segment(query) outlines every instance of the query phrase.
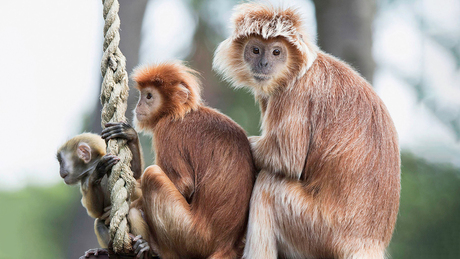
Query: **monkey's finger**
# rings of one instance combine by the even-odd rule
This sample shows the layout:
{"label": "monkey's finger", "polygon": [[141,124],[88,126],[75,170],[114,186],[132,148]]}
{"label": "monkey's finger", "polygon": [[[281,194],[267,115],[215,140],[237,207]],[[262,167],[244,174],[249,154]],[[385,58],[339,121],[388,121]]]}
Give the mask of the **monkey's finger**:
{"label": "monkey's finger", "polygon": [[118,163],[120,159],[118,158],[112,158],[112,159],[108,161],[105,165],[104,169],[102,169],[106,172],[110,171],[114,165]]}
{"label": "monkey's finger", "polygon": [[[120,160],[117,156],[112,155],[108,154],[110,155],[105,155],[99,162],[96,167],[96,169],[100,177],[101,177],[108,171],[106,170],[110,170],[113,165]],[[116,161],[114,164],[113,161]]]}
{"label": "monkey's finger", "polygon": [[136,257],[136,258],[140,259],[141,258],[150,258],[148,257],[148,253],[150,249],[150,248],[151,247],[147,246],[145,247],[139,251]]}
{"label": "monkey's finger", "polygon": [[129,124],[127,123],[121,123],[122,128],[125,130],[130,130],[134,128]]}
{"label": "monkey's finger", "polygon": [[123,132],[123,129],[120,127],[115,127],[111,128],[113,127],[105,129],[101,132],[101,136],[104,140],[105,139],[113,135],[114,134],[118,133]]}
{"label": "monkey's finger", "polygon": [[113,156],[109,158],[105,163],[108,165],[119,163],[117,162],[120,161],[120,158],[116,156]]}
{"label": "monkey's finger", "polygon": [[136,247],[134,253],[136,253],[136,254],[141,252],[144,248],[148,247],[147,243],[143,240],[140,240],[136,242],[141,242],[138,244],[134,246]]}
{"label": "monkey's finger", "polygon": [[120,159],[120,158],[114,155],[107,155],[102,159],[101,160],[101,164],[106,165],[112,163],[114,161],[119,161]]}
{"label": "monkey's finger", "polygon": [[137,242],[138,240],[142,240],[142,236],[141,235],[138,235],[134,237],[133,235],[133,242]]}
{"label": "monkey's finger", "polygon": [[107,127],[104,129],[103,129],[101,133],[105,133],[109,132],[113,130],[119,129],[123,129],[124,127],[124,126],[120,124],[115,124],[117,125],[112,125]]}
{"label": "monkey's finger", "polygon": [[115,135],[124,133],[125,135],[127,134],[120,130],[113,130],[115,131],[111,131],[111,132],[104,135],[101,135],[101,137],[107,141],[111,139],[119,138],[126,139],[126,136],[117,136]]}
{"label": "monkey's finger", "polygon": [[103,163],[107,163],[110,159],[117,158],[118,158],[117,156],[110,154],[106,154],[108,155],[103,156],[100,161],[100,163],[105,164]]}
{"label": "monkey's finger", "polygon": [[111,211],[110,209],[109,211],[105,211],[100,218],[100,219],[105,221],[106,220],[109,218]]}
{"label": "monkey's finger", "polygon": [[107,137],[107,139],[113,139],[117,138],[124,139],[128,139],[127,133],[126,135],[124,132],[118,132],[116,133],[115,133]]}
{"label": "monkey's finger", "polygon": [[133,246],[135,249],[137,251],[146,245],[143,243],[146,242],[142,239],[138,239],[140,240],[137,240]]}
{"label": "monkey's finger", "polygon": [[104,125],[106,128],[118,125],[122,125],[124,123],[122,122],[109,122]]}
{"label": "monkey's finger", "polygon": [[148,258],[149,253],[150,249],[150,248],[147,244],[147,246],[143,248],[140,252],[141,255],[144,254],[144,258]]}

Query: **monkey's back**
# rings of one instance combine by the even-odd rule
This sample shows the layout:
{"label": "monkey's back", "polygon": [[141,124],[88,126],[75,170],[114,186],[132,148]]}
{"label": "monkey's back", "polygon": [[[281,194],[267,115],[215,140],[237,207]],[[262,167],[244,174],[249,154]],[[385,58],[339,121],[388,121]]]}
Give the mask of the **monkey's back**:
{"label": "monkey's back", "polygon": [[[303,126],[310,133],[299,137],[308,139],[304,168],[299,177],[305,184],[305,192],[315,198],[323,219],[330,223],[335,232],[346,236],[374,240],[388,245],[393,231],[399,205],[400,183],[400,162],[398,142],[395,127],[384,104],[366,81],[348,65],[329,55],[319,52],[317,59],[304,76],[295,82],[295,87],[274,96],[267,108],[266,125],[287,125],[284,130],[290,130],[283,118],[304,121]],[[327,229],[322,233],[332,233]],[[289,107],[282,110],[278,107]],[[326,235],[327,240],[332,237]]]}
{"label": "monkey's back", "polygon": [[209,236],[209,242],[216,242],[232,240],[237,244],[242,240],[246,226],[249,207],[249,202],[255,177],[255,170],[250,147],[247,137],[243,129],[228,117],[211,108],[201,107],[196,110],[186,114],[182,120],[161,119],[156,127],[154,135],[154,146],[156,154],[156,164],[160,166],[187,200],[195,217],[197,227],[211,227],[211,232]]}
{"label": "monkey's back", "polygon": [[[308,158],[304,169],[303,176],[306,181],[311,183],[313,187],[318,180],[324,184],[321,188],[329,190],[326,197],[319,194],[318,198],[340,211],[332,211],[332,215],[346,215],[335,219],[339,227],[343,232],[365,238],[383,241],[387,246],[391,238],[396,219],[399,204],[400,182],[400,162],[399,149],[396,131],[386,107],[371,87],[362,77],[346,64],[329,55],[319,53],[317,60],[304,79],[307,90],[311,95],[313,104],[309,113],[310,118],[314,125]],[[315,80],[321,80],[325,83],[315,87]],[[312,74],[325,77],[320,79],[307,75]],[[350,233],[349,228],[353,229],[354,233]]]}

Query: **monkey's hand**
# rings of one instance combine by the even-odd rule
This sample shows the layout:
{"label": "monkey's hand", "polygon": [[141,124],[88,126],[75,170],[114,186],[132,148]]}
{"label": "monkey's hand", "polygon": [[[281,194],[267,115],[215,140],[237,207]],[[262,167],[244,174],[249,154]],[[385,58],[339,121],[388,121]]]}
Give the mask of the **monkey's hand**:
{"label": "monkey's hand", "polygon": [[122,139],[126,139],[128,143],[137,142],[138,138],[138,135],[134,128],[130,125],[126,123],[122,122],[120,123],[109,123],[105,124],[105,128],[101,133],[101,137],[105,140],[107,141],[111,139],[121,138]]}
{"label": "monkey's hand", "polygon": [[134,244],[133,245],[134,253],[136,254],[136,258],[139,259],[146,259],[151,258],[152,255],[151,254],[149,245],[147,241],[143,239],[141,235],[135,236],[131,234],[129,234]]}
{"label": "monkey's hand", "polygon": [[100,160],[96,166],[94,174],[94,182],[100,182],[100,181],[104,176],[105,175],[110,173],[113,166],[120,160],[117,156],[109,154],[108,154],[103,157]]}
{"label": "monkey's hand", "polygon": [[88,258],[93,255],[96,257],[99,255],[107,255],[109,254],[107,249],[103,248],[93,248],[95,249],[91,249],[85,252],[85,255],[80,257],[79,259],[83,259]]}
{"label": "monkey's hand", "polygon": [[138,135],[134,128],[126,123],[123,122],[119,123],[109,123],[105,124],[106,128],[102,131],[101,136],[106,142],[111,139],[116,139],[118,138],[127,140],[127,144],[133,156],[131,162],[131,170],[133,171],[133,175],[135,179],[139,179],[142,174],[143,170],[143,163],[142,156],[141,147]]}

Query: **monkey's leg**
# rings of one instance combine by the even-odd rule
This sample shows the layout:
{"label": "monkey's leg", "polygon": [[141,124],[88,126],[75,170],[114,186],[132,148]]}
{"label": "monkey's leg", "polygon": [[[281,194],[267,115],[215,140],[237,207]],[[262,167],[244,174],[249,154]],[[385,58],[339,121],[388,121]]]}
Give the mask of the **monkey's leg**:
{"label": "monkey's leg", "polygon": [[348,235],[343,234],[340,222],[336,221],[331,213],[335,209],[328,206],[326,202],[317,200],[310,194],[306,192],[304,184],[300,181],[285,178],[262,170],[259,174],[256,181],[251,199],[246,246],[244,252],[244,257],[249,259],[258,258],[275,258],[279,255],[285,258],[323,258],[356,259],[361,258],[384,259],[384,246],[377,240],[369,240],[358,237],[353,239]]}
{"label": "monkey's leg", "polygon": [[[148,241],[150,238],[148,226],[143,217],[141,210],[135,206],[130,208],[128,215],[128,220],[130,224],[131,231],[130,235],[133,241],[133,248],[136,255],[137,253],[137,258],[149,258],[157,254],[158,252],[155,244],[149,244]],[[135,201],[132,205],[138,202],[139,201]]]}
{"label": "monkey's leg", "polygon": [[96,234],[99,245],[103,248],[108,248],[108,245],[110,241],[109,229],[108,228],[104,223],[104,220],[99,219],[95,219],[94,226],[95,234]]}
{"label": "monkey's leg", "polygon": [[251,259],[256,258],[276,259],[278,254],[275,235],[276,231],[273,221],[273,213],[272,209],[273,201],[272,197],[264,190],[271,184],[264,177],[260,177],[265,173],[261,171],[258,176],[255,183],[250,203],[250,208],[248,226],[245,249],[243,258]]}
{"label": "monkey's leg", "polygon": [[[279,255],[284,255],[288,258],[303,258],[311,256],[311,247],[315,245],[315,241],[312,237],[312,229],[315,229],[313,215],[314,217],[314,204],[312,198],[306,195],[300,182],[284,178],[262,170],[257,177],[253,192],[251,199],[246,246],[244,252],[244,257],[249,259],[258,258],[271,258],[276,259]],[[326,256],[320,258],[330,258]]]}
{"label": "monkey's leg", "polygon": [[201,234],[194,230],[192,215],[190,211],[190,206],[168,177],[159,166],[154,165],[146,168],[141,180],[141,187],[143,196],[145,219],[153,229],[154,233],[154,237],[157,241],[161,258],[175,258],[180,257],[175,249],[179,248],[183,249],[187,249],[187,241],[195,241]]}
{"label": "monkey's leg", "polygon": [[95,233],[99,244],[102,248],[96,248],[86,251],[84,256],[80,257],[80,259],[84,258],[88,258],[92,255],[96,256],[106,254],[104,255],[108,255],[108,250],[107,250],[110,240],[109,231],[108,227],[104,224],[104,220],[99,219],[95,219],[94,226]]}

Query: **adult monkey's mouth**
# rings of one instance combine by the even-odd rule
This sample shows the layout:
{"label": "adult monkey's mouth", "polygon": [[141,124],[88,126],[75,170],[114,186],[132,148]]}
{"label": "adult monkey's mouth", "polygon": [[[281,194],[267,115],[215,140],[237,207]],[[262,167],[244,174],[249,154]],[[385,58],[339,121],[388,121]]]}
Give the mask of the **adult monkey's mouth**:
{"label": "adult monkey's mouth", "polygon": [[253,74],[253,77],[258,81],[265,81],[270,79],[271,77],[267,75],[259,74]]}

